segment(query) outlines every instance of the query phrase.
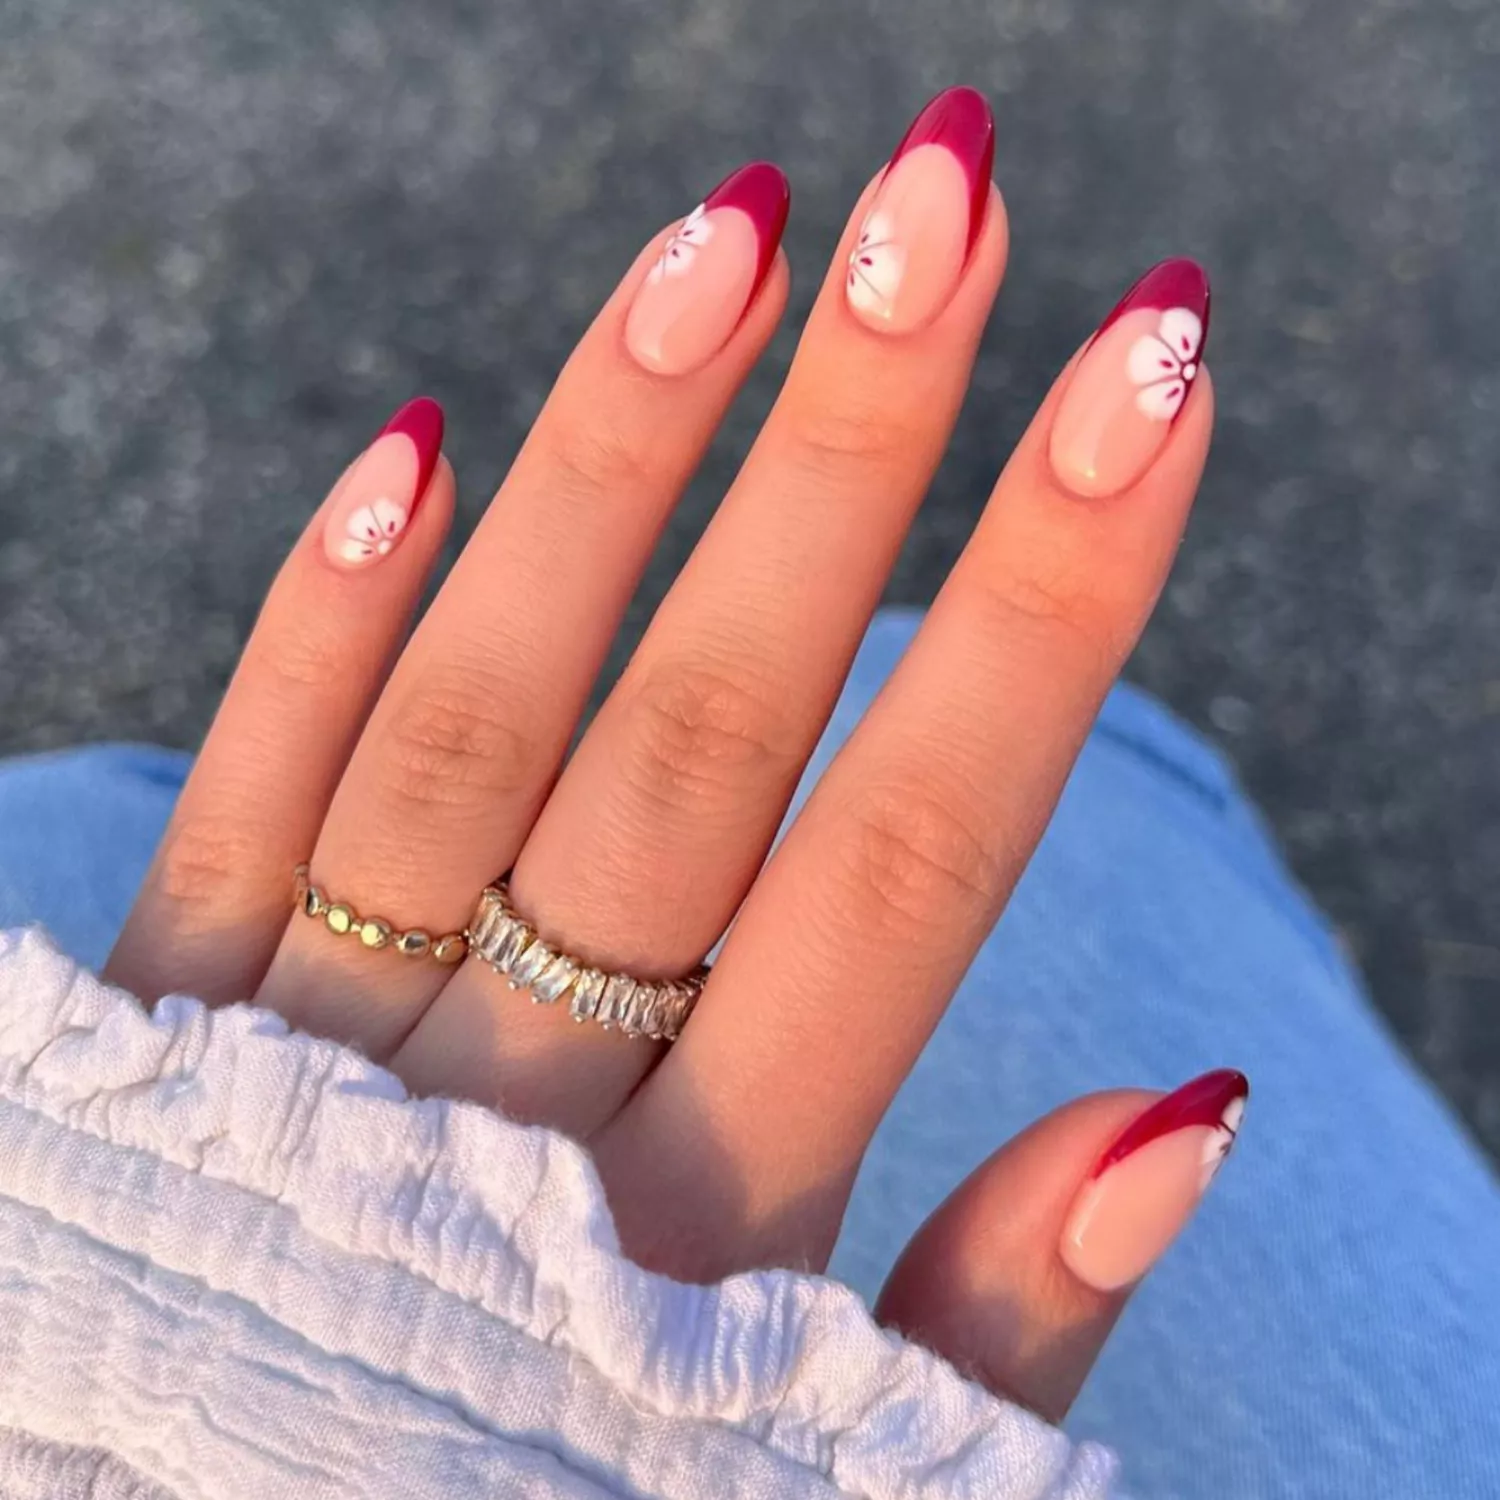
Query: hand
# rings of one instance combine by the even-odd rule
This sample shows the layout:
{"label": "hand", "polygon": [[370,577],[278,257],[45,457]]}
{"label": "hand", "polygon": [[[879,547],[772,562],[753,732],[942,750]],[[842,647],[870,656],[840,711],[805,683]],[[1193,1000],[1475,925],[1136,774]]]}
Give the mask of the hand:
{"label": "hand", "polygon": [[[951,431],[1007,255],[1007,216],[990,180],[993,124],[980,96],[958,89],[936,99],[855,208],[777,404],[716,516],[571,759],[564,758],[599,668],[665,519],[785,307],[785,179],[764,163],[744,169],[643,251],[572,356],[505,482],[416,632],[407,630],[454,510],[436,405],[413,402],[344,474],[281,570],[108,969],[146,998],[173,991],[273,1007],[296,1025],[355,1044],[421,1092],[465,1096],[579,1135],[593,1150],[627,1247],[642,1262],[691,1280],[757,1265],[825,1265],[865,1145],[1024,869],[1098,707],[1146,621],[1171,562],[1209,446],[1213,396],[1198,362],[1207,318],[1207,283],[1192,262],[1168,262],[1145,278],[1065,372],[1022,439],[912,648],[769,862],[764,859]],[[1073,1398],[1136,1277],[1192,1208],[1203,1172],[1232,1138],[1243,1080],[1214,1074],[1147,1113],[1125,1141],[1176,1143],[1150,1164],[1155,1220],[1143,1227],[1119,1207],[1122,1163],[1091,1180],[1096,1161],[1155,1096],[1126,1092],[1079,1100],[1011,1142],[960,1187],[911,1244],[878,1311],[1014,1399],[1056,1418]],[[328,897],[437,935],[464,929],[482,887],[508,869],[514,903],[546,938],[600,967],[656,977],[687,974],[739,915],[691,1021],[672,1047],[569,1021],[566,1005],[530,1005],[475,955],[454,966],[369,947],[292,911],[291,871],[304,860]]]}

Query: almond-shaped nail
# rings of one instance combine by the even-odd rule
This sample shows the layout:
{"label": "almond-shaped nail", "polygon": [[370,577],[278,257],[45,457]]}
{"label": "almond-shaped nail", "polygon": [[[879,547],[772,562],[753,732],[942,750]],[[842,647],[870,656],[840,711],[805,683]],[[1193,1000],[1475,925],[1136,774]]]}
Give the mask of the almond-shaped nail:
{"label": "almond-shaped nail", "polygon": [[1061,1258],[1077,1278],[1099,1291],[1113,1291],[1134,1282],[1148,1270],[1184,1227],[1235,1141],[1250,1088],[1244,1076],[1230,1069],[1204,1074],[1156,1103],[1135,1119],[1100,1158],[1070,1209],[1061,1241]]}
{"label": "almond-shaped nail", "polygon": [[740,322],[770,270],[787,218],[791,196],[786,176],[773,163],[756,162],[737,170],[720,185],[676,228],[638,290],[626,319],[625,340],[631,355],[647,369],[660,374],[682,375],[700,367],[723,347]]}
{"label": "almond-shaped nail", "polygon": [[444,420],[442,408],[432,398],[418,397],[400,408],[344,477],[330,505],[323,539],[326,556],[337,566],[348,569],[369,566],[390,553],[399,542],[428,487],[442,447]]}
{"label": "almond-shaped nail", "polygon": [[1101,326],[1081,356],[1056,410],[1049,448],[1051,466],[1059,483],[1083,498],[1104,498],[1128,488],[1147,471],[1164,445],[1199,372],[1208,329],[1210,292],[1206,271],[1192,259],[1180,258],[1160,262],[1135,284]]}
{"label": "almond-shaped nail", "polygon": [[917,116],[884,171],[849,258],[846,282],[847,303],[859,320],[880,332],[903,333],[919,328],[937,315],[953,296],[982,227],[989,201],[994,151],[994,121],[989,105],[979,91],[957,86],[938,95]]}

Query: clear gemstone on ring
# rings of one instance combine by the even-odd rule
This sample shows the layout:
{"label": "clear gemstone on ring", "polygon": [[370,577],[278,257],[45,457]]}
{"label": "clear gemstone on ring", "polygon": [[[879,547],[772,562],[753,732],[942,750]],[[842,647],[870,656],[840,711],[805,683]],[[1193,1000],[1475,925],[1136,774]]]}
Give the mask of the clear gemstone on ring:
{"label": "clear gemstone on ring", "polygon": [[621,1019],[626,1013],[632,999],[637,983],[631,976],[619,973],[608,976],[602,999],[596,1013],[596,1019],[607,1029]]}
{"label": "clear gemstone on ring", "polygon": [[644,981],[637,981],[634,989],[625,1001],[617,1017],[617,1021],[622,1032],[633,1037],[641,1035],[643,1031],[643,1019],[653,1000],[654,986]]}
{"label": "clear gemstone on ring", "polygon": [[501,910],[497,903],[487,897],[481,903],[477,916],[471,931],[471,942],[476,951],[483,951],[494,934],[496,927],[502,916]]}
{"label": "clear gemstone on ring", "polygon": [[640,1010],[638,1017],[638,1028],[639,1034],[653,1039],[660,1036],[663,1018],[671,1002],[673,986],[669,980],[652,985],[648,1003]]}
{"label": "clear gemstone on ring", "polygon": [[655,1039],[666,1039],[672,1035],[673,1019],[680,1005],[683,992],[683,985],[677,981],[672,981],[665,986],[661,1004],[655,1014],[652,1034]]}
{"label": "clear gemstone on ring", "polygon": [[659,1022],[658,1033],[664,1039],[675,1040],[680,1031],[692,1002],[697,993],[697,987],[680,981],[672,984],[670,997]]}
{"label": "clear gemstone on ring", "polygon": [[494,945],[491,962],[500,972],[509,972],[524,953],[536,936],[535,931],[517,917],[506,917],[506,924]]}
{"label": "clear gemstone on ring", "polygon": [[624,999],[615,1017],[616,1023],[623,1033],[633,1037],[639,1035],[641,1018],[651,999],[651,986],[646,981],[636,981],[634,988]]}
{"label": "clear gemstone on ring", "polygon": [[570,1006],[570,1014],[575,1021],[580,1022],[593,1018],[597,1011],[608,977],[598,969],[585,969],[579,975],[575,983]]}
{"label": "clear gemstone on ring", "polygon": [[530,988],[536,980],[559,955],[545,942],[538,940],[529,946],[510,970],[510,979],[519,988]]}
{"label": "clear gemstone on ring", "polygon": [[579,967],[576,961],[566,955],[558,955],[531,984],[533,1000],[542,1003],[555,1003],[563,997],[578,975]]}
{"label": "clear gemstone on ring", "polygon": [[658,988],[658,994],[648,1016],[644,1018],[644,1033],[653,1039],[660,1039],[664,1034],[675,1002],[676,986],[673,981],[665,981]]}

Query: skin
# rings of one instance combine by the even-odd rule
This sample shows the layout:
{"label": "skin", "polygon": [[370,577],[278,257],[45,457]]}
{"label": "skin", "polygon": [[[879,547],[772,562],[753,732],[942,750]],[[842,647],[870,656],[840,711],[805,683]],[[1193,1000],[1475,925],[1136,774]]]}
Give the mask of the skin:
{"label": "skin", "polygon": [[[1029,860],[1098,707],[1149,616],[1180,538],[1209,445],[1213,395],[1206,372],[1143,475],[1108,502],[1081,501],[1053,477],[1047,442],[1066,371],[1019,444],[915,644],[763,872],[764,856],[950,435],[1006,259],[1007,223],[998,192],[947,304],[920,328],[897,335],[868,326],[846,305],[846,263],[875,186],[855,206],[780,396],[743,468],[618,683],[566,765],[564,752],[659,531],[784,309],[789,278],[782,256],[719,352],[679,377],[643,369],[625,339],[630,305],[671,230],[645,248],[570,359],[514,466],[416,632],[410,622],[453,515],[454,475],[442,461],[398,546],[375,566],[340,572],[327,559],[320,511],[280,572],[107,972],[141,996],[186,990],[220,1003],[251,997],[302,1027],[356,1044],[422,1092],[469,1097],[574,1133],[593,1149],[627,1248],[643,1263],[694,1281],[757,1265],[824,1266],[864,1147]],[[1075,1395],[1130,1291],[1095,1292],[1059,1256],[1065,1216],[1094,1160],[1154,1096],[1136,1092],[1076,1100],[1003,1147],[932,1216],[895,1269],[877,1312],[1004,1394],[1056,1419]],[[317,882],[360,907],[440,932],[464,926],[480,887],[509,867],[515,901],[540,928],[601,965],[658,974],[687,971],[741,912],[694,1019],[670,1052],[527,1004],[476,960],[451,970],[364,950],[289,912],[291,868],[310,857]]]}

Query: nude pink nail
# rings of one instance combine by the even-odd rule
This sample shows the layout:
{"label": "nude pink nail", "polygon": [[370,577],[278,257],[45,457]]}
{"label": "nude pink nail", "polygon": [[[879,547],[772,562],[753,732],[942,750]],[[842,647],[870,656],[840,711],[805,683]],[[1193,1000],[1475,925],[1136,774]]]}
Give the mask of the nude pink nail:
{"label": "nude pink nail", "polygon": [[638,290],[626,319],[625,340],[631,355],[648,370],[665,375],[682,375],[702,366],[726,344],[769,273],[788,215],[790,194],[786,176],[773,164],[757,161],[738,170],[715,189],[676,229]]}
{"label": "nude pink nail", "polygon": [[1209,321],[1210,293],[1206,272],[1194,260],[1182,258],[1163,261],[1143,276],[1108,316],[1083,353],[1057,408],[1049,445],[1050,462],[1057,481],[1082,498],[1104,498],[1128,488],[1145,473],[1163,447],[1200,370]]}
{"label": "nude pink nail", "polygon": [[864,324],[882,332],[903,333],[923,326],[942,310],[956,289],[983,224],[989,201],[994,150],[994,121],[986,99],[973,88],[953,87],[938,95],[918,115],[886,167],[849,259],[846,282],[847,305]]}
{"label": "nude pink nail", "polygon": [[443,409],[431,398],[419,397],[400,408],[344,477],[330,506],[323,539],[326,557],[340,568],[366,567],[392,552],[406,530],[426,490],[441,451],[444,429]]}
{"label": "nude pink nail", "polygon": [[1249,1090],[1245,1076],[1230,1069],[1207,1073],[1158,1101],[1134,1120],[1101,1157],[1074,1202],[1066,1222],[1060,1249],[1063,1261],[1079,1279],[1100,1291],[1114,1291],[1135,1281],[1146,1272],[1182,1230],[1235,1142]]}

